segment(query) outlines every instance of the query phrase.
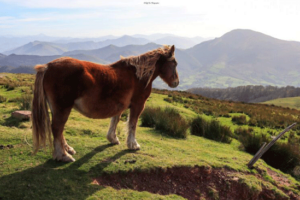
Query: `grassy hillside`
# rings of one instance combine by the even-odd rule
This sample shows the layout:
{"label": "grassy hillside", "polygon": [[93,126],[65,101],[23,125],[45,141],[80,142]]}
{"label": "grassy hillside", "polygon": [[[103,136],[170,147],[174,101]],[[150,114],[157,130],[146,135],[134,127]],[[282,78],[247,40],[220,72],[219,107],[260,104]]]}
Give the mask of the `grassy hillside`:
{"label": "grassy hillside", "polygon": [[192,88],[186,91],[193,93],[201,95],[206,97],[218,99],[223,100],[227,100],[244,102],[251,103],[256,103],[268,101],[275,99],[282,98],[292,97],[296,97],[300,96],[300,88],[291,86],[281,87],[272,86],[252,85],[248,85],[246,86],[241,86],[233,88],[232,87],[228,88]]}
{"label": "grassy hillside", "polygon": [[[63,163],[54,161],[47,150],[38,152],[34,157],[32,153],[31,124],[27,121],[20,121],[11,117],[10,113],[20,108],[24,95],[29,95],[34,76],[28,75],[0,74],[0,97],[5,100],[0,104],[0,145],[5,145],[0,151],[0,199],[181,199],[185,198],[193,199],[296,199],[300,194],[300,182],[291,176],[269,166],[263,160],[259,160],[253,169],[248,169],[246,164],[253,156],[240,149],[240,143],[236,140],[228,144],[224,144],[193,135],[188,135],[187,139],[176,139],[152,128],[138,127],[136,137],[142,149],[138,151],[129,151],[126,146],[125,121],[121,121],[118,126],[118,134],[121,144],[116,146],[109,145],[106,136],[110,119],[98,120],[86,118],[73,109],[65,128],[65,136],[68,142],[78,152],[74,156],[76,163]],[[237,104],[208,99],[203,97],[180,92],[159,91],[155,90],[148,99],[146,107],[172,107],[178,109],[180,113],[186,120],[190,120],[199,115],[209,120],[216,119],[233,129],[240,127],[231,121],[232,116],[246,115],[240,112],[234,112],[243,105],[245,109],[248,104]],[[269,127],[258,127],[254,128],[258,133],[282,130]],[[231,112],[226,116],[218,115],[215,108],[220,108],[225,112],[230,105]],[[272,108],[274,113],[282,108],[259,105]],[[8,83],[15,88],[9,90]],[[251,118],[247,113],[247,121]],[[13,148],[5,147],[13,144]],[[252,108],[258,105],[248,105]],[[240,125],[245,128],[249,125]],[[294,115],[299,113],[290,112]]]}
{"label": "grassy hillside", "polygon": [[264,102],[262,103],[266,104],[270,104],[270,105],[272,104],[278,106],[287,107],[296,109],[300,109],[300,97],[290,97],[288,98],[280,98]]}

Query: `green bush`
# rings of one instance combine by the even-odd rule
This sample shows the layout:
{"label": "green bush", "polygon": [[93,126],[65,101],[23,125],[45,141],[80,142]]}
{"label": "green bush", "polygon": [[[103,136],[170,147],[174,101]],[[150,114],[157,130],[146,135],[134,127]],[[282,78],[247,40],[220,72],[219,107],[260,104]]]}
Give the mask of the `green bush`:
{"label": "green bush", "polygon": [[198,117],[194,119],[191,124],[191,134],[199,136],[204,136],[205,134],[206,129],[207,125],[207,121],[200,117]]}
{"label": "green bush", "polygon": [[238,128],[234,130],[235,137],[237,140],[239,136],[243,136],[243,135],[252,133],[254,130],[254,129],[250,127],[247,129],[239,127]]}
{"label": "green bush", "polygon": [[4,97],[0,95],[0,103],[6,102],[7,99]]}
{"label": "green bush", "polygon": [[256,134],[252,132],[254,131],[250,131],[246,129],[241,128],[236,130],[235,129],[235,134],[238,135],[238,139],[242,144],[246,152],[253,154],[254,154],[257,152],[264,142],[268,142],[267,136],[264,134]]}
{"label": "green bush", "polygon": [[257,120],[253,117],[251,117],[248,123],[250,127],[251,126],[257,126]]}
{"label": "green bush", "polygon": [[16,86],[17,88],[17,84],[14,82],[9,82],[5,84],[4,87],[4,89],[5,87],[7,91],[10,91],[15,89]]}
{"label": "green bush", "polygon": [[247,123],[246,116],[245,115],[241,115],[239,116],[233,116],[232,118],[232,122],[239,125],[246,125]]}
{"label": "green bush", "polygon": [[151,127],[155,127],[155,129],[161,131],[170,136],[180,138],[186,138],[187,136],[187,130],[189,126],[188,122],[183,118],[181,116],[177,110],[173,108],[168,108],[168,107],[164,109],[158,108],[146,108],[142,114],[141,117],[141,126]]}
{"label": "green bush", "polygon": [[24,94],[26,95],[22,95],[19,99],[18,97],[18,101],[20,105],[19,109],[22,110],[31,110],[31,106],[33,98],[33,96],[28,94]]}
{"label": "green bush", "polygon": [[291,173],[294,168],[300,165],[300,157],[299,153],[300,151],[299,144],[296,145],[287,143],[280,142],[276,142],[262,157],[262,159],[266,161],[267,163],[275,168],[279,169],[284,172],[289,173]]}
{"label": "green bush", "polygon": [[[299,144],[289,143],[277,141],[262,157],[263,160],[270,165],[275,168],[279,169],[284,172],[288,173],[292,173],[293,169],[300,165],[300,156],[299,152],[300,152]],[[264,134],[256,134],[248,131],[244,131],[244,133],[239,135],[239,140],[242,144],[244,147],[245,151],[254,155],[260,148],[264,142],[269,143],[272,139]],[[288,141],[292,141],[291,136]]]}
{"label": "green bush", "polygon": [[225,143],[231,143],[232,139],[231,137],[233,136],[232,132],[228,126],[224,126],[219,123],[219,122],[215,120],[211,121],[207,121],[200,117],[198,117],[194,119],[191,124],[191,134],[199,136],[202,136],[209,139]]}
{"label": "green bush", "polygon": [[141,115],[141,126],[144,127],[155,127],[156,122],[154,121],[157,120],[157,115],[162,112],[160,108],[155,108],[147,107],[147,109],[146,107]]}

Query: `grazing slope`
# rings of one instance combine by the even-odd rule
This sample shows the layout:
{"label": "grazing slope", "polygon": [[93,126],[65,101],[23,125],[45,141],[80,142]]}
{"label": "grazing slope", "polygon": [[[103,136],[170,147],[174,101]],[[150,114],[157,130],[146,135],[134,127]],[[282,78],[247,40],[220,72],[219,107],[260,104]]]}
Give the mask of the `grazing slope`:
{"label": "grazing slope", "polygon": [[273,105],[271,104],[278,106],[287,107],[291,108],[300,109],[300,97],[290,97],[288,98],[280,98],[268,101],[262,102],[265,104],[269,104]]}
{"label": "grazing slope", "polygon": [[[141,151],[128,151],[125,142],[126,136],[124,132],[125,123],[120,122],[117,131],[121,144],[116,146],[109,145],[106,139],[106,134],[110,120],[95,120],[84,117],[77,112],[73,110],[65,128],[65,134],[68,141],[78,151],[75,155],[76,162],[67,164],[53,161],[50,154],[45,151],[39,151],[35,157],[31,155],[32,150],[31,129],[30,122],[16,120],[9,116],[11,112],[19,108],[20,97],[31,92],[30,88],[33,83],[34,76],[16,74],[1,74],[0,81],[0,99],[7,98],[7,102],[1,103],[0,117],[0,145],[6,145],[0,148],[0,199],[7,199],[109,199],[181,199],[185,197],[191,199],[249,199],[267,198],[276,199],[295,199],[299,198],[300,183],[290,176],[271,167],[260,159],[253,170],[247,169],[246,164],[253,156],[239,149],[240,143],[235,140],[230,144],[223,144],[199,137],[190,135],[185,139],[175,139],[151,128],[137,127],[137,138],[141,145]],[[193,109],[184,103],[198,101],[210,108],[221,108],[229,106],[233,108],[247,104],[238,104],[226,102],[223,106],[222,101],[212,100],[186,93],[162,91],[154,91],[145,106],[168,106],[178,109],[182,116],[187,119],[191,119],[197,116],[203,108],[195,103]],[[219,122],[230,125],[232,129],[238,126],[231,123],[230,118],[218,117]],[[6,84],[18,83],[13,90],[7,90]],[[178,101],[169,104],[171,96],[176,97]],[[199,114],[208,119],[213,119],[212,115]],[[138,185],[140,181],[150,183]],[[153,186],[162,185],[161,190]],[[258,128],[258,132],[267,130]],[[249,105],[254,109],[256,105]],[[277,107],[270,107],[275,111]],[[233,116],[239,113],[232,113]]]}
{"label": "grazing slope", "polygon": [[295,97],[300,96],[300,88],[296,88],[291,86],[283,87],[265,86],[253,86],[250,85],[246,86],[241,86],[233,88],[192,88],[186,91],[196,94],[199,94],[206,97],[218,99],[223,100],[228,100],[235,101],[248,102],[255,103],[262,102],[274,99],[290,97]]}

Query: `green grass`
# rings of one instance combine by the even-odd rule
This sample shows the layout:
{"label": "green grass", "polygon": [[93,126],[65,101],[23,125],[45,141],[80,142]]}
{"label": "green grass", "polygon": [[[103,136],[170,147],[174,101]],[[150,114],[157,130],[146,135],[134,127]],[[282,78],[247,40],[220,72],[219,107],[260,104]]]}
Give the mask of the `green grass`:
{"label": "green grass", "polygon": [[291,97],[287,98],[281,98],[268,101],[262,103],[267,104],[272,104],[278,106],[287,107],[291,108],[300,109],[300,97]]}
{"label": "green grass", "polygon": [[[273,185],[275,181],[267,175],[267,169],[271,169],[288,178],[292,184],[286,188],[296,193],[300,193],[297,189],[300,183],[292,177],[274,169],[261,160],[256,163],[257,169],[249,170],[246,165],[253,156],[239,149],[240,143],[234,139],[231,144],[224,144],[193,135],[188,135],[187,139],[176,139],[165,135],[151,128],[137,127],[136,138],[142,149],[138,151],[128,151],[126,144],[126,123],[120,121],[117,130],[121,145],[111,146],[106,139],[106,133],[111,119],[99,120],[90,119],[73,110],[65,127],[65,136],[68,142],[77,152],[74,156],[76,163],[63,163],[54,161],[48,151],[40,151],[33,157],[31,143],[32,145],[30,122],[22,121],[13,121],[9,114],[20,106],[15,102],[0,103],[0,144],[6,145],[13,144],[14,148],[0,150],[0,199],[100,199],[184,199],[176,194],[163,196],[146,192],[140,192],[128,189],[116,190],[112,188],[92,184],[93,179],[104,174],[123,173],[134,171],[149,171],[155,168],[170,168],[176,166],[205,166],[215,168],[224,168],[232,170],[232,175],[239,177],[242,184],[246,184],[256,192],[261,190],[262,185],[270,187],[279,195],[283,196],[282,191]],[[188,120],[200,115],[178,103],[169,103],[163,100],[168,96],[153,92],[145,105],[155,107],[170,107],[178,109],[181,115]],[[24,93],[17,89],[7,92],[0,88],[0,95],[5,94],[13,98]],[[232,124],[231,118],[217,117],[221,124],[228,125],[234,129],[237,125]],[[263,180],[257,178],[259,173],[266,174]],[[133,165],[125,162],[132,159],[137,160]],[[207,119],[214,119],[216,117],[200,114]]]}

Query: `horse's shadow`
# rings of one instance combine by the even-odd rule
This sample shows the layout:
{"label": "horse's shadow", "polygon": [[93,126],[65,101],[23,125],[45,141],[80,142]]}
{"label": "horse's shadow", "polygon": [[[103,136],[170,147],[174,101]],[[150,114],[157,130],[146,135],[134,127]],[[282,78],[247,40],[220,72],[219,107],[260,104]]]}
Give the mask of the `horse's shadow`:
{"label": "horse's shadow", "polygon": [[110,160],[101,161],[87,172],[78,168],[87,162],[96,154],[112,146],[113,145],[108,144],[106,145],[101,145],[66,168],[62,169],[57,169],[57,167],[64,165],[64,163],[55,161],[50,159],[45,163],[41,165],[19,172],[1,177],[0,178],[0,200],[9,199],[50,199],[75,199],[79,200],[83,199],[104,188],[97,185],[91,184],[92,178],[97,174],[101,174],[106,167],[113,162],[114,162],[124,155],[130,152],[129,150],[123,150],[108,159]]}

